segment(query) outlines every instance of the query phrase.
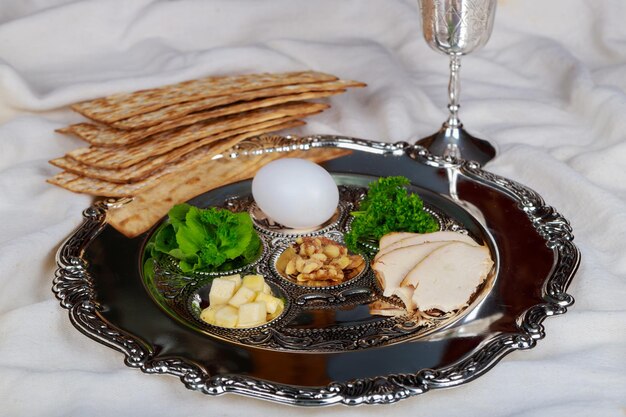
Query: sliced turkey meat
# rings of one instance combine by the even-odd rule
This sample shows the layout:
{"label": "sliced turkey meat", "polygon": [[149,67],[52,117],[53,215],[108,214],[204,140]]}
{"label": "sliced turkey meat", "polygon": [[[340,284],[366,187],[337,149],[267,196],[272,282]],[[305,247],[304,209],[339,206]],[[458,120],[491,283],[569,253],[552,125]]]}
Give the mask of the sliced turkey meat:
{"label": "sliced turkey meat", "polygon": [[436,309],[446,312],[458,309],[466,305],[470,297],[481,283],[485,280],[493,265],[488,248],[484,246],[474,246],[461,242],[453,242],[438,248],[422,259],[407,275],[402,285],[411,285],[415,287],[412,298],[417,308],[422,311]]}
{"label": "sliced turkey meat", "polygon": [[405,232],[391,232],[381,237],[379,244],[379,251],[386,247],[398,241],[415,235],[415,233]]}
{"label": "sliced turkey meat", "polygon": [[[402,235],[401,238],[390,243],[387,239],[384,247],[381,246],[374,259],[376,260],[385,254],[399,248],[415,245],[428,242],[453,241],[460,241],[471,245],[478,246],[478,245],[472,238],[467,235],[451,231],[438,231],[438,232],[418,234],[419,233],[398,233],[395,235]],[[382,241],[387,235],[380,239]]]}
{"label": "sliced turkey meat", "polygon": [[405,286],[403,287],[399,287],[394,290],[393,294],[399,297],[404,304],[407,311],[414,311],[416,308],[415,304],[412,299],[415,288],[411,286]]}
{"label": "sliced turkey meat", "polygon": [[380,257],[373,263],[372,268],[376,273],[377,278],[383,290],[383,295],[388,297],[393,295],[395,290],[400,287],[401,283],[407,274],[420,262],[434,250],[446,245],[452,244],[449,242],[430,242],[417,245],[409,246],[396,249]]}

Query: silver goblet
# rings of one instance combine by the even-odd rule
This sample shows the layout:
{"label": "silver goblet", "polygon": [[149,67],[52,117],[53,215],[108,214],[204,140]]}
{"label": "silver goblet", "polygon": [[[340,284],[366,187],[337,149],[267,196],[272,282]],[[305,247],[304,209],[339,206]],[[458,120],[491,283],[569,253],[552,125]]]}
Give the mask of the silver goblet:
{"label": "silver goblet", "polygon": [[426,147],[432,154],[458,157],[468,160],[473,160],[483,164],[495,157],[496,150],[489,142],[474,137],[466,132],[458,117],[460,85],[459,73],[461,56],[469,53],[483,46],[488,40],[491,35],[496,7],[496,0],[418,0],[421,8],[422,26],[424,36],[427,43],[431,48],[450,56],[449,106],[449,117],[440,130],[432,136],[419,140],[417,144]]}

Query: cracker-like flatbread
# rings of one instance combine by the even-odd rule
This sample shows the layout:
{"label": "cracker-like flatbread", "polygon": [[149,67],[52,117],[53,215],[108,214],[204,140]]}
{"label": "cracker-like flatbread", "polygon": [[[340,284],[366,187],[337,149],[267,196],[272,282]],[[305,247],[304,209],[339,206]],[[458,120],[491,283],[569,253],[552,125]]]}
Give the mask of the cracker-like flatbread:
{"label": "cracker-like flatbread", "polygon": [[351,151],[340,149],[319,148],[305,151],[277,152],[234,159],[225,158],[206,162],[198,165],[192,169],[170,174],[157,184],[135,196],[131,202],[119,208],[110,210],[107,215],[107,222],[130,239],[147,231],[165,215],[173,205],[187,201],[196,196],[215,188],[231,183],[253,177],[259,168],[276,159],[287,157],[308,159],[318,163],[348,155]]}
{"label": "cracker-like flatbread", "polygon": [[74,192],[107,197],[128,197],[136,195],[142,190],[150,187],[159,182],[161,178],[171,173],[182,172],[193,168],[197,165],[213,159],[216,155],[220,155],[249,137],[248,133],[230,137],[217,142],[203,150],[206,152],[194,152],[186,155],[180,158],[174,163],[167,164],[154,171],[148,176],[134,182],[128,183],[115,183],[101,179],[88,177],[70,172],[64,171],[47,180],[47,182],[56,185]]}
{"label": "cracker-like flatbread", "polygon": [[107,197],[132,197],[162,181],[165,176],[169,177],[169,174],[186,172],[192,170],[197,166],[213,160],[215,156],[230,149],[235,145],[243,140],[241,137],[232,137],[219,142],[207,153],[195,153],[179,159],[176,163],[169,164],[154,172],[149,176],[137,182],[120,184],[94,178],[87,177],[64,171],[47,180],[50,183],[74,192]]}
{"label": "cracker-like flatbread", "polygon": [[295,120],[292,116],[280,119],[274,120],[221,133],[190,143],[165,154],[151,158],[126,168],[114,169],[93,167],[82,163],[68,156],[61,157],[50,161],[51,164],[71,173],[86,177],[122,184],[136,182],[143,180],[168,164],[173,163],[192,152],[205,153],[213,152],[214,144],[223,139],[236,136],[241,140],[247,139],[256,136],[285,129],[290,129],[304,125],[305,121]]}
{"label": "cracker-like flatbread", "polygon": [[219,141],[209,154],[197,154],[182,158],[174,164],[170,164],[154,172],[149,176],[136,182],[120,184],[98,179],[83,176],[66,171],[62,172],[47,180],[47,182],[61,187],[73,192],[108,197],[130,197],[139,193],[144,189],[153,186],[159,182],[161,178],[173,173],[179,173],[191,169],[204,161],[210,161],[215,156],[229,149],[241,141],[237,136]]}
{"label": "cracker-like flatbread", "polygon": [[125,168],[155,156],[161,155],[179,147],[200,139],[225,131],[290,116],[299,118],[320,112],[329,107],[327,104],[303,102],[294,102],[215,119],[205,122],[200,122],[189,126],[160,133],[131,146],[114,148],[92,147],[79,149],[69,152],[68,156],[87,165],[104,168]]}
{"label": "cracker-like flatbread", "polygon": [[152,135],[180,127],[185,126],[215,118],[285,103],[326,97],[344,92],[344,89],[294,94],[242,102],[214,108],[210,110],[190,114],[178,119],[168,120],[161,123],[144,129],[126,130],[117,129],[106,125],[87,123],[79,123],[56,130],[60,133],[72,134],[95,146],[109,147],[129,145],[135,143]]}
{"label": "cracker-like flatbread", "polygon": [[111,126],[120,129],[138,129],[156,125],[168,121],[181,118],[189,114],[242,101],[249,101],[264,98],[277,98],[281,96],[303,93],[316,93],[309,97],[295,98],[281,102],[293,101],[328,96],[333,91],[342,90],[342,92],[351,87],[365,87],[363,83],[347,80],[338,80],[336,81],[290,85],[284,86],[243,92],[226,96],[214,97],[164,107],[152,112],[145,113],[115,122],[111,123]]}
{"label": "cracker-like flatbread", "polygon": [[93,120],[105,123],[110,123],[155,110],[170,105],[212,97],[225,96],[244,91],[250,91],[275,86],[336,80],[338,78],[332,75],[311,71],[274,74],[254,74],[217,77],[213,76],[200,79],[187,81],[158,88],[137,91],[132,93],[122,93],[79,103],[72,106],[74,110]]}

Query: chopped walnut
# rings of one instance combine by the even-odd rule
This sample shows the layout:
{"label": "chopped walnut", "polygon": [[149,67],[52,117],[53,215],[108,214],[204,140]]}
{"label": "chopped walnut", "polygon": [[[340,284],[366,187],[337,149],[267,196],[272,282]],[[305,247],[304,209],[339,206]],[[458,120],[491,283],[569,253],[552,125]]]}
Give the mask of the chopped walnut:
{"label": "chopped walnut", "polygon": [[322,237],[301,237],[296,239],[294,250],[294,255],[288,262],[285,268],[285,274],[294,277],[300,284],[312,286],[335,285],[342,282],[349,275],[347,272],[355,270],[363,265],[364,260],[361,256],[348,254],[347,248],[330,239]]}

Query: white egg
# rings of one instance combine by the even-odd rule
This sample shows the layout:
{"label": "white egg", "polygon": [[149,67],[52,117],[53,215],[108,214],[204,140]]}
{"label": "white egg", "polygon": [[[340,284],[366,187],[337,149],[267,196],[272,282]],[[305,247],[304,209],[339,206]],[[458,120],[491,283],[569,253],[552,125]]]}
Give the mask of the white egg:
{"label": "white egg", "polygon": [[309,228],[321,225],[333,216],[339,201],[339,195],[337,186],[330,174],[320,166],[308,160],[293,158],[285,158],[271,162],[260,169],[252,181],[252,194],[257,205],[268,217],[280,224],[293,228]]}

